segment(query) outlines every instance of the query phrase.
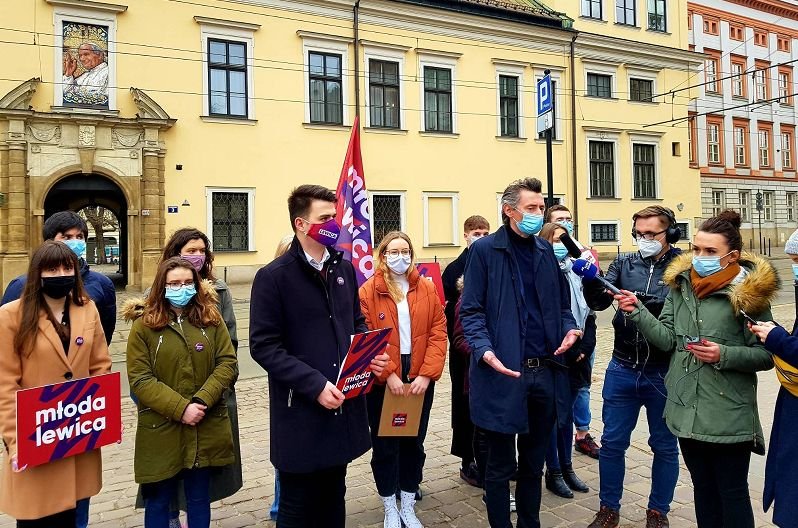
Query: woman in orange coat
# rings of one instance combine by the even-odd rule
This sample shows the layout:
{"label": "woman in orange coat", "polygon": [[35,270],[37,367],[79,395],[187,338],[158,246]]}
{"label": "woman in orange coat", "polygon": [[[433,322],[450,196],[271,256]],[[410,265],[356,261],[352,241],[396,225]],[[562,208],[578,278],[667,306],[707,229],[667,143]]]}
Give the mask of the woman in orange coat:
{"label": "woman in orange coat", "polygon": [[75,509],[77,501],[98,494],[102,485],[101,451],[97,449],[31,468],[17,467],[16,391],[110,372],[111,360],[97,308],[84,292],[76,254],[62,242],[46,241],[32,256],[25,287],[21,299],[0,307],[0,430],[6,451],[0,481],[0,510],[17,519],[17,527],[75,528]]}
{"label": "woman in orange coat", "polygon": [[[411,241],[406,234],[395,231],[385,235],[377,250],[377,268],[374,275],[360,289],[361,310],[370,329],[393,328],[387,350],[390,360],[382,376],[378,378],[367,398],[373,450],[371,464],[377,488],[385,507],[385,528],[401,528],[401,522],[408,528],[422,528],[415,514],[415,493],[420,482],[425,459],[424,442],[433,398],[434,384],[440,377],[444,367],[447,345],[446,322],[441,301],[432,282],[421,277],[413,264],[414,254]],[[404,383],[410,383],[410,394],[425,394],[418,437],[377,437],[386,386],[395,396],[404,394]],[[401,492],[401,508],[397,509],[395,494],[397,487]]]}

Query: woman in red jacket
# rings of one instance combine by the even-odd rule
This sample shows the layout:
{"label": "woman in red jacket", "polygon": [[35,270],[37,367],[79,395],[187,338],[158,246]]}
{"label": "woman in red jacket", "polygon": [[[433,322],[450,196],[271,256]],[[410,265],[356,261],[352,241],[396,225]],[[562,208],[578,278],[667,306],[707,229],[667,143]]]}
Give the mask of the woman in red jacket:
{"label": "woman in red jacket", "polygon": [[[377,250],[377,268],[374,275],[360,289],[361,309],[369,329],[393,328],[387,350],[390,362],[367,396],[368,410],[373,450],[371,464],[378,491],[385,508],[385,528],[401,528],[402,523],[408,528],[422,528],[415,514],[415,493],[420,482],[425,459],[424,442],[432,404],[435,381],[439,379],[444,367],[447,346],[446,321],[440,299],[432,282],[421,277],[413,264],[414,254],[411,241],[406,234],[395,231],[385,235]],[[425,394],[418,437],[377,437],[386,386],[394,395],[403,395],[405,383],[410,383],[410,394]],[[397,509],[395,494],[397,487],[401,492],[401,508]]]}

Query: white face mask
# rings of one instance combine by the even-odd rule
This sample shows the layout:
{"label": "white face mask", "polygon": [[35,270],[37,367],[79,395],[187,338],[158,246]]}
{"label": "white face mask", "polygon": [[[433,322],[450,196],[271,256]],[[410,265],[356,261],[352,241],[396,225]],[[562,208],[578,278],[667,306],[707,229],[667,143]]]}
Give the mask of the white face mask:
{"label": "white face mask", "polygon": [[643,258],[649,258],[658,255],[662,251],[663,247],[661,242],[657,240],[649,240],[641,238],[637,241],[640,253]]}
{"label": "white face mask", "polygon": [[387,265],[392,272],[398,275],[404,275],[410,266],[411,260],[411,256],[409,255],[405,256],[401,255],[392,256],[388,255],[386,261]]}
{"label": "white face mask", "polygon": [[469,246],[473,244],[473,243],[481,238],[482,238],[486,235],[476,234],[472,234],[467,237],[467,246]]}

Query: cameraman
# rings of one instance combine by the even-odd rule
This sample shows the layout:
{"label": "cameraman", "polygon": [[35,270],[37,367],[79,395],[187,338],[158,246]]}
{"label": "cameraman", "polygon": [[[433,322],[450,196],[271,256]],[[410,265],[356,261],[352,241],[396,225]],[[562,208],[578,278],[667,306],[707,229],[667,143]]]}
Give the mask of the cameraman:
{"label": "cameraman", "polygon": [[[599,454],[600,510],[588,528],[614,528],[618,526],[625,467],[625,455],[642,406],[645,406],[649,429],[649,444],[654,454],[652,467],[651,486],[647,510],[647,528],[668,527],[667,518],[679,473],[677,440],[666,426],[663,416],[666,399],[664,379],[669,363],[669,353],[650,346],[634,324],[617,311],[613,321],[615,335],[612,359],[607,368],[602,394],[604,427]],[[672,210],[659,206],[649,206],[633,215],[633,236],[637,240],[638,252],[618,256],[609,267],[605,279],[618,288],[633,291],[655,316],[659,316],[669,290],[663,279],[666,268],[681,251],[671,245],[680,239],[680,232]],[[590,308],[599,311],[612,305],[613,299],[597,281],[584,280],[584,294]]]}

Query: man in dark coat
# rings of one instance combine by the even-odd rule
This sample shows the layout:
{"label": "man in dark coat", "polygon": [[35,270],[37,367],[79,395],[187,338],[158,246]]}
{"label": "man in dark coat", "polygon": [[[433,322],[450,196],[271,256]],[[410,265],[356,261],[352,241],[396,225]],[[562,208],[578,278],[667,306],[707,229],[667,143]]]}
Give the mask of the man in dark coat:
{"label": "man in dark coat", "polygon": [[571,402],[568,375],[562,355],[573,346],[581,335],[570,309],[570,292],[550,244],[536,236],[543,224],[544,201],[539,179],[527,178],[510,184],[502,195],[503,226],[495,233],[476,242],[469,250],[460,311],[464,334],[472,350],[470,369],[470,403],[472,420],[477,427],[485,430],[488,452],[485,480],[485,493],[489,523],[492,528],[511,528],[509,481],[516,469],[516,438],[517,434],[518,468],[516,494],[519,527],[540,527],[541,478],[546,450],[557,416],[564,422]]}
{"label": "man in dark coat", "polygon": [[454,350],[453,344],[455,309],[461,293],[456,283],[464,273],[468,250],[472,243],[490,233],[490,224],[483,216],[473,215],[465,220],[463,229],[466,247],[460,255],[446,267],[442,275],[442,281],[446,300],[445,313],[447,321],[447,332],[450,344],[449,370],[452,383],[451,392],[451,405],[452,435],[451,454],[461,459],[460,477],[471,485],[481,486],[482,476],[478,470],[479,465],[475,464],[474,441],[474,428],[471,420],[465,381],[468,370],[468,358]]}
{"label": "man in dark coat", "polygon": [[[345,528],[345,481],[347,464],[367,451],[370,443],[365,396],[346,400],[335,384],[353,334],[367,331],[358,296],[358,285],[353,265],[333,249],[340,228],[336,222],[335,196],[329,189],[314,185],[302,185],[294,190],[288,200],[289,212],[295,235],[291,249],[257,272],[252,288],[250,314],[250,349],[252,357],[269,373],[271,462],[279,471],[281,491],[279,507],[278,528],[318,526]],[[378,375],[389,360],[387,354],[380,354],[372,362],[372,370]]]}
{"label": "man in dark coat", "polygon": [[[112,281],[103,274],[92,271],[84,258],[88,228],[86,222],[73,211],[61,211],[52,215],[45,221],[42,232],[44,240],[54,240],[64,242],[77,254],[80,266],[80,272],[86,292],[96,305],[107,343],[111,342],[116,322],[116,301],[115,288]],[[6,304],[20,298],[27,279],[27,275],[22,275],[10,281],[3,295],[0,305]]]}

